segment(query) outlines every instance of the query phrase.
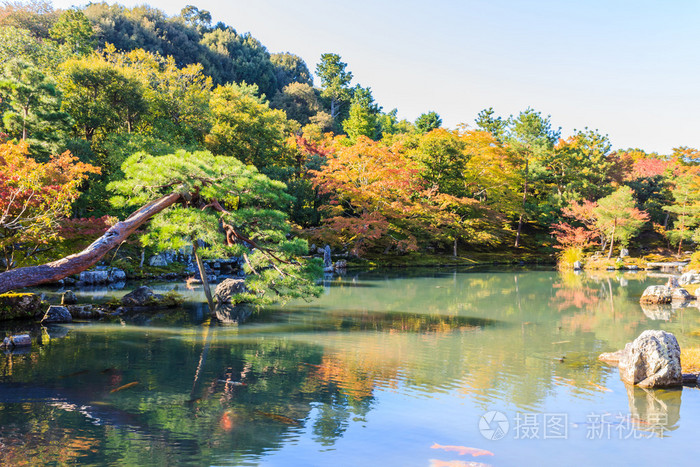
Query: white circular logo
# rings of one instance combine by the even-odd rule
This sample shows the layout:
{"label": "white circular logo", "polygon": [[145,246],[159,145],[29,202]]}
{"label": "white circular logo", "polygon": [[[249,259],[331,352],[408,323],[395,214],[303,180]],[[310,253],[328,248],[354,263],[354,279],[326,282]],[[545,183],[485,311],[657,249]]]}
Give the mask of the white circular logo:
{"label": "white circular logo", "polygon": [[479,429],[482,435],[487,439],[496,441],[501,439],[509,432],[509,422],[505,414],[498,411],[491,411],[484,414],[479,421]]}

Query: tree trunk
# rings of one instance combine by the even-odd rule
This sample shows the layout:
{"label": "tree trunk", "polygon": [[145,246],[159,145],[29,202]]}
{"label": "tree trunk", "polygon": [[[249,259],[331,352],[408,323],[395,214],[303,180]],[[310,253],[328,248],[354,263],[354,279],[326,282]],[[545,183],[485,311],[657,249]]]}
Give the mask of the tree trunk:
{"label": "tree trunk", "polygon": [[41,265],[14,269],[0,274],[0,294],[11,290],[53,282],[88,269],[99,261],[111,250],[119,245],[138,228],[149,220],[152,216],[173,205],[181,199],[181,193],[172,193],[151,202],[140,208],[126,219],[113,226],[93,243],[82,251],[59,260]]}
{"label": "tree trunk", "polygon": [[197,251],[197,240],[193,240],[193,252],[200,275],[211,315],[213,315],[215,311],[213,300],[207,276],[205,270],[203,262],[200,256]]}
{"label": "tree trunk", "polygon": [[458,255],[457,254],[457,237],[455,236],[453,243],[453,257],[455,257],[455,259]]}
{"label": "tree trunk", "polygon": [[607,258],[610,259],[611,259],[613,250],[615,233],[616,227],[616,220],[614,224],[613,223],[613,228],[611,236],[609,253],[608,254]]}
{"label": "tree trunk", "polygon": [[519,218],[517,233],[516,232],[515,248],[519,247],[521,233],[525,211],[528,187],[529,167],[529,161],[526,157],[525,166],[525,175],[523,192],[522,207],[522,212]]}

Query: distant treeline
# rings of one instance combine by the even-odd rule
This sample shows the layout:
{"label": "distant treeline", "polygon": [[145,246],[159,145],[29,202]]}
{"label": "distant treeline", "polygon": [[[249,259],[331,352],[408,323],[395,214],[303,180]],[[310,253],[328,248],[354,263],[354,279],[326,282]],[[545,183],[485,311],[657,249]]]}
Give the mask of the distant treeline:
{"label": "distant treeline", "polygon": [[[54,10],[49,2],[33,1],[29,3],[7,2],[0,9],[0,106],[4,153],[38,170],[31,188],[17,186],[16,167],[6,162],[0,169],[0,206],[7,214],[0,223],[0,240],[6,267],[39,258],[26,245],[48,245],[47,251],[68,237],[81,218],[127,215],[110,204],[107,184],[123,179],[122,165],[127,157],[142,150],[154,156],[206,149],[217,155],[234,157],[285,184],[292,199],[285,208],[297,232],[316,242],[329,243],[361,255],[425,251],[457,254],[464,250],[522,247],[546,251],[565,250],[571,259],[600,248],[611,254],[616,246],[632,244],[643,235],[657,247],[683,248],[698,241],[696,229],[700,223],[700,190],[697,181],[698,150],[682,147],[665,156],[634,149],[613,151],[607,136],[587,128],[563,137],[548,117],[530,108],[511,116],[497,116],[491,108],[479,113],[471,126],[445,130],[437,112],[427,111],[414,122],[398,119],[396,109],[386,112],[375,102],[370,88],[355,84],[348,66],[337,53],[323,53],[315,67],[316,86],[306,62],[292,53],[270,53],[257,39],[220,22],[213,26],[210,12],[188,5],[175,17],[148,6],[130,8],[98,2],[79,9]],[[73,210],[47,209],[38,193],[65,187],[65,199]],[[69,173],[67,164],[76,164],[83,183],[69,186],[57,172]],[[62,155],[60,171],[53,155],[69,152],[74,158]],[[16,251],[26,252],[24,260],[16,258]],[[24,196],[29,201],[20,206],[16,201]]]}

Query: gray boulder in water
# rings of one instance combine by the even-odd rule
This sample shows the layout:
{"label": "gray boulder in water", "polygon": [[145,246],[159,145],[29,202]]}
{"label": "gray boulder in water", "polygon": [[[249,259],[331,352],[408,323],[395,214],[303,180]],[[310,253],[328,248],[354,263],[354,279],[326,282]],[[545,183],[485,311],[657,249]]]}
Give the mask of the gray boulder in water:
{"label": "gray boulder in water", "polygon": [[150,306],[157,305],[163,298],[163,296],[159,294],[155,294],[151,288],[146,286],[142,286],[124,296],[121,300],[122,304],[126,306]]}
{"label": "gray boulder in water", "polygon": [[72,322],[72,317],[70,311],[66,307],[62,306],[55,306],[53,305],[48,308],[41,322],[44,323],[68,323]]}
{"label": "gray boulder in water", "polygon": [[663,388],[681,386],[683,381],[680,357],[680,348],[675,336],[670,333],[659,330],[646,330],[631,343],[627,344],[622,352],[618,365],[620,376],[623,382],[645,388]]}
{"label": "gray boulder in water", "polygon": [[62,295],[61,300],[61,305],[73,305],[77,303],[77,298],[74,292],[70,290],[66,290]]}
{"label": "gray boulder in water", "polygon": [[215,297],[218,303],[229,303],[234,295],[248,292],[247,288],[246,288],[244,279],[236,279],[228,278],[217,285],[215,291]]}
{"label": "gray boulder in water", "polygon": [[659,285],[655,286],[650,286],[645,289],[640,299],[640,304],[652,304],[656,305],[661,304],[671,304],[673,297],[673,288],[668,286]]}

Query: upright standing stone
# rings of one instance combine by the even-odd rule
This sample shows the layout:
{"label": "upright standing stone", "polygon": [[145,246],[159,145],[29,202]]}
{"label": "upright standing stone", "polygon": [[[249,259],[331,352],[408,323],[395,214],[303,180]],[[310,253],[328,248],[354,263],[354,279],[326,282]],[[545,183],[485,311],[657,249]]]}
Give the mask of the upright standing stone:
{"label": "upright standing stone", "polygon": [[327,244],[324,250],[324,269],[329,270],[327,269],[332,269],[333,263],[332,264],[331,251],[331,247]]}

